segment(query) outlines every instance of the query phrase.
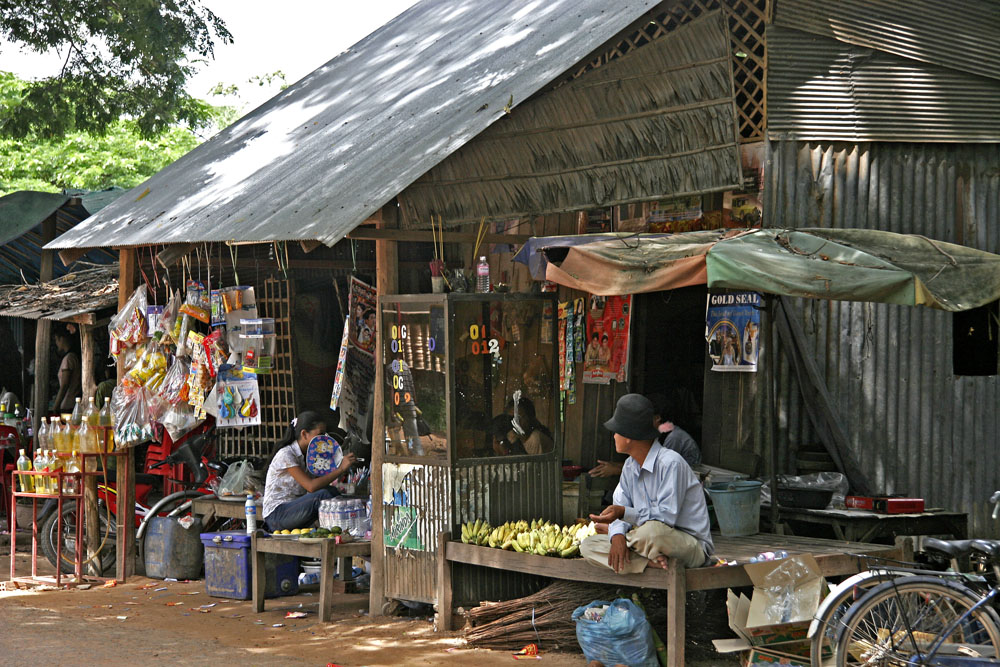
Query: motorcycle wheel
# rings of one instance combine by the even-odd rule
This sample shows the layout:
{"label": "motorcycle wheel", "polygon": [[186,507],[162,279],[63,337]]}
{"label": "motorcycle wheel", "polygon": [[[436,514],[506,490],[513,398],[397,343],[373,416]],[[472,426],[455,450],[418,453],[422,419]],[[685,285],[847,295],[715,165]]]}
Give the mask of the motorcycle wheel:
{"label": "motorcycle wheel", "polygon": [[[64,574],[74,574],[76,535],[77,509],[75,501],[67,501],[63,505],[62,538],[62,558],[58,556],[56,550],[58,524],[57,512],[52,512],[43,522],[40,528],[40,545],[45,556],[54,567],[58,565]],[[116,521],[114,515],[110,515],[111,524],[108,523],[109,515],[104,502],[99,500],[98,511],[100,527],[100,538],[103,543],[99,557],[94,559],[99,563],[100,575],[114,574],[116,561]],[[88,570],[89,562],[82,567],[85,575]]]}

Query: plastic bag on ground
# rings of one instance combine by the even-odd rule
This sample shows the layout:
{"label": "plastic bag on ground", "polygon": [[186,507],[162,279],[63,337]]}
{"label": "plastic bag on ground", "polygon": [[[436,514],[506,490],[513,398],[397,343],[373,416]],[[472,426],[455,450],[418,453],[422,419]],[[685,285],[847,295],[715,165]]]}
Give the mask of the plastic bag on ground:
{"label": "plastic bag on ground", "polygon": [[[658,663],[651,628],[643,611],[629,599],[621,598],[611,603],[599,600],[577,608],[571,616],[575,622],[578,641],[588,661],[596,660],[606,665],[623,664],[633,667],[657,667]],[[608,607],[602,614],[599,610],[604,605]]]}

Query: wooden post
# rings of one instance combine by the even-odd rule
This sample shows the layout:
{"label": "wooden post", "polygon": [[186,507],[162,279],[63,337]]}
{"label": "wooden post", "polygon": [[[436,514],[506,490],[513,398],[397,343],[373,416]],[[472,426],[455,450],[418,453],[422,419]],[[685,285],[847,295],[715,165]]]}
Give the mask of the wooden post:
{"label": "wooden post", "polygon": [[667,612],[666,644],[668,649],[667,662],[667,667],[683,667],[685,663],[685,632],[686,574],[684,566],[675,558],[668,559],[667,576],[669,580]]}
{"label": "wooden post", "polygon": [[447,632],[452,630],[452,588],[451,565],[447,559],[447,549],[450,538],[450,532],[439,532],[438,542],[437,583],[436,603],[437,607],[437,632]]}
{"label": "wooden post", "polygon": [[94,396],[96,391],[95,372],[95,350],[94,327],[89,325],[80,325],[81,355],[81,377],[82,389],[81,402],[85,404]]}
{"label": "wooden post", "polygon": [[[116,578],[123,582],[135,573],[135,526],[134,517],[135,495],[135,478],[134,474],[135,458],[133,447],[125,449],[126,455],[117,459],[117,488],[118,492],[117,533],[117,567]],[[121,248],[119,252],[119,291],[118,296],[119,310],[125,305],[137,285],[137,276],[138,270],[135,248]],[[124,367],[119,359],[118,370],[118,382],[123,377]]]}
{"label": "wooden post", "polygon": [[[102,538],[100,531],[99,508],[97,500],[97,476],[84,476],[85,527],[86,549],[88,561],[87,572],[96,576],[102,576],[101,559],[97,556]],[[81,402],[88,400],[95,390],[94,375],[94,344],[93,327],[85,325],[80,325],[82,395]],[[95,470],[100,471],[102,467],[98,466]],[[97,461],[91,458],[91,462]]]}
{"label": "wooden post", "polygon": [[[375,240],[379,323],[376,334],[375,371],[375,381],[373,407],[372,456],[370,473],[372,490],[372,542],[369,615],[380,616],[385,600],[385,552],[383,537],[382,468],[385,452],[384,374],[383,369],[383,327],[381,323],[381,296],[398,292],[398,256],[397,241]],[[394,200],[382,208],[382,219],[377,225],[379,229],[394,229],[398,227],[398,203]]]}
{"label": "wooden post", "polygon": [[[33,426],[33,432],[37,433],[40,426],[40,418],[48,413],[49,390],[50,346],[51,322],[47,320],[38,320],[36,327],[35,354],[35,379],[32,398]],[[39,277],[40,282],[51,280],[53,276],[53,270],[54,252],[50,250],[41,250]],[[54,239],[56,234],[56,221],[54,215],[43,221],[42,226],[43,245]]]}

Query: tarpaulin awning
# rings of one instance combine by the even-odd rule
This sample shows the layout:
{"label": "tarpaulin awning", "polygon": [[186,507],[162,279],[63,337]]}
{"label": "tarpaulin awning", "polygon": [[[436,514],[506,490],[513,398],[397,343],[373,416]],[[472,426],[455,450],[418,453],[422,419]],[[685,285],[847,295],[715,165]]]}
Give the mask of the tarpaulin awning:
{"label": "tarpaulin awning", "polygon": [[658,291],[700,284],[713,288],[745,289],[788,296],[929,306],[953,312],[978,307],[1000,298],[1000,255],[920,236],[874,230],[805,228],[791,229],[719,230],[663,235],[628,234],[534,238],[527,243],[514,259],[528,265],[533,276],[601,296]]}

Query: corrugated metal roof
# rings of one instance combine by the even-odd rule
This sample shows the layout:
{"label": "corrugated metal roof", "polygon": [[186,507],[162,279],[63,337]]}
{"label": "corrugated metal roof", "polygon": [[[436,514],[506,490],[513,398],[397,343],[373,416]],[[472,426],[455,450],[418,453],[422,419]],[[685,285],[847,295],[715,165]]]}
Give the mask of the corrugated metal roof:
{"label": "corrugated metal roof", "polygon": [[452,223],[559,212],[731,189],[740,185],[741,173],[728,26],[722,12],[713,12],[675,29],[670,34],[634,50],[549,92],[536,96],[462,147],[402,192],[399,197],[405,227],[425,226],[433,213]]}
{"label": "corrugated metal roof", "polygon": [[543,3],[536,0],[424,0],[166,168],[49,246],[54,249],[200,241],[247,242],[318,239],[331,246],[409,184],[505,114],[504,105],[516,106],[657,5],[659,0],[549,0]]}
{"label": "corrugated metal roof", "polygon": [[[929,506],[969,512],[969,529],[977,536],[997,536],[997,522],[990,517],[989,495],[1000,486],[1000,467],[993,464],[1000,435],[1000,376],[962,377],[952,374],[953,320],[950,314],[929,309],[845,302],[787,300],[794,305],[807,338],[805,344],[814,355],[847,428],[852,452],[880,491],[924,496]],[[764,187],[764,223],[775,226],[863,228],[917,234],[1000,254],[1000,145],[896,144],[843,144],[772,141],[765,158],[769,166]],[[797,448],[817,441],[784,356],[780,356],[779,449],[785,470],[792,468]]]}
{"label": "corrugated metal roof", "polygon": [[1000,80],[1000,4],[993,0],[949,0],[945,4],[938,0],[824,0],[776,0],[773,24],[797,29],[911,59]]}
{"label": "corrugated metal roof", "polygon": [[788,28],[769,26],[766,33],[768,57],[767,106],[768,136],[806,140],[1000,142],[1000,81],[910,60]]}
{"label": "corrugated metal roof", "polygon": [[[33,191],[18,191],[0,198],[0,283],[10,283],[21,282],[34,283],[39,280],[40,261],[43,240],[41,223],[55,213],[57,235],[64,233],[123,193],[119,187],[101,191],[68,190],[63,193],[49,193]],[[103,264],[117,262],[117,255],[100,249],[89,252],[83,259],[92,263]],[[53,264],[53,276],[58,277],[72,270],[56,260]]]}

